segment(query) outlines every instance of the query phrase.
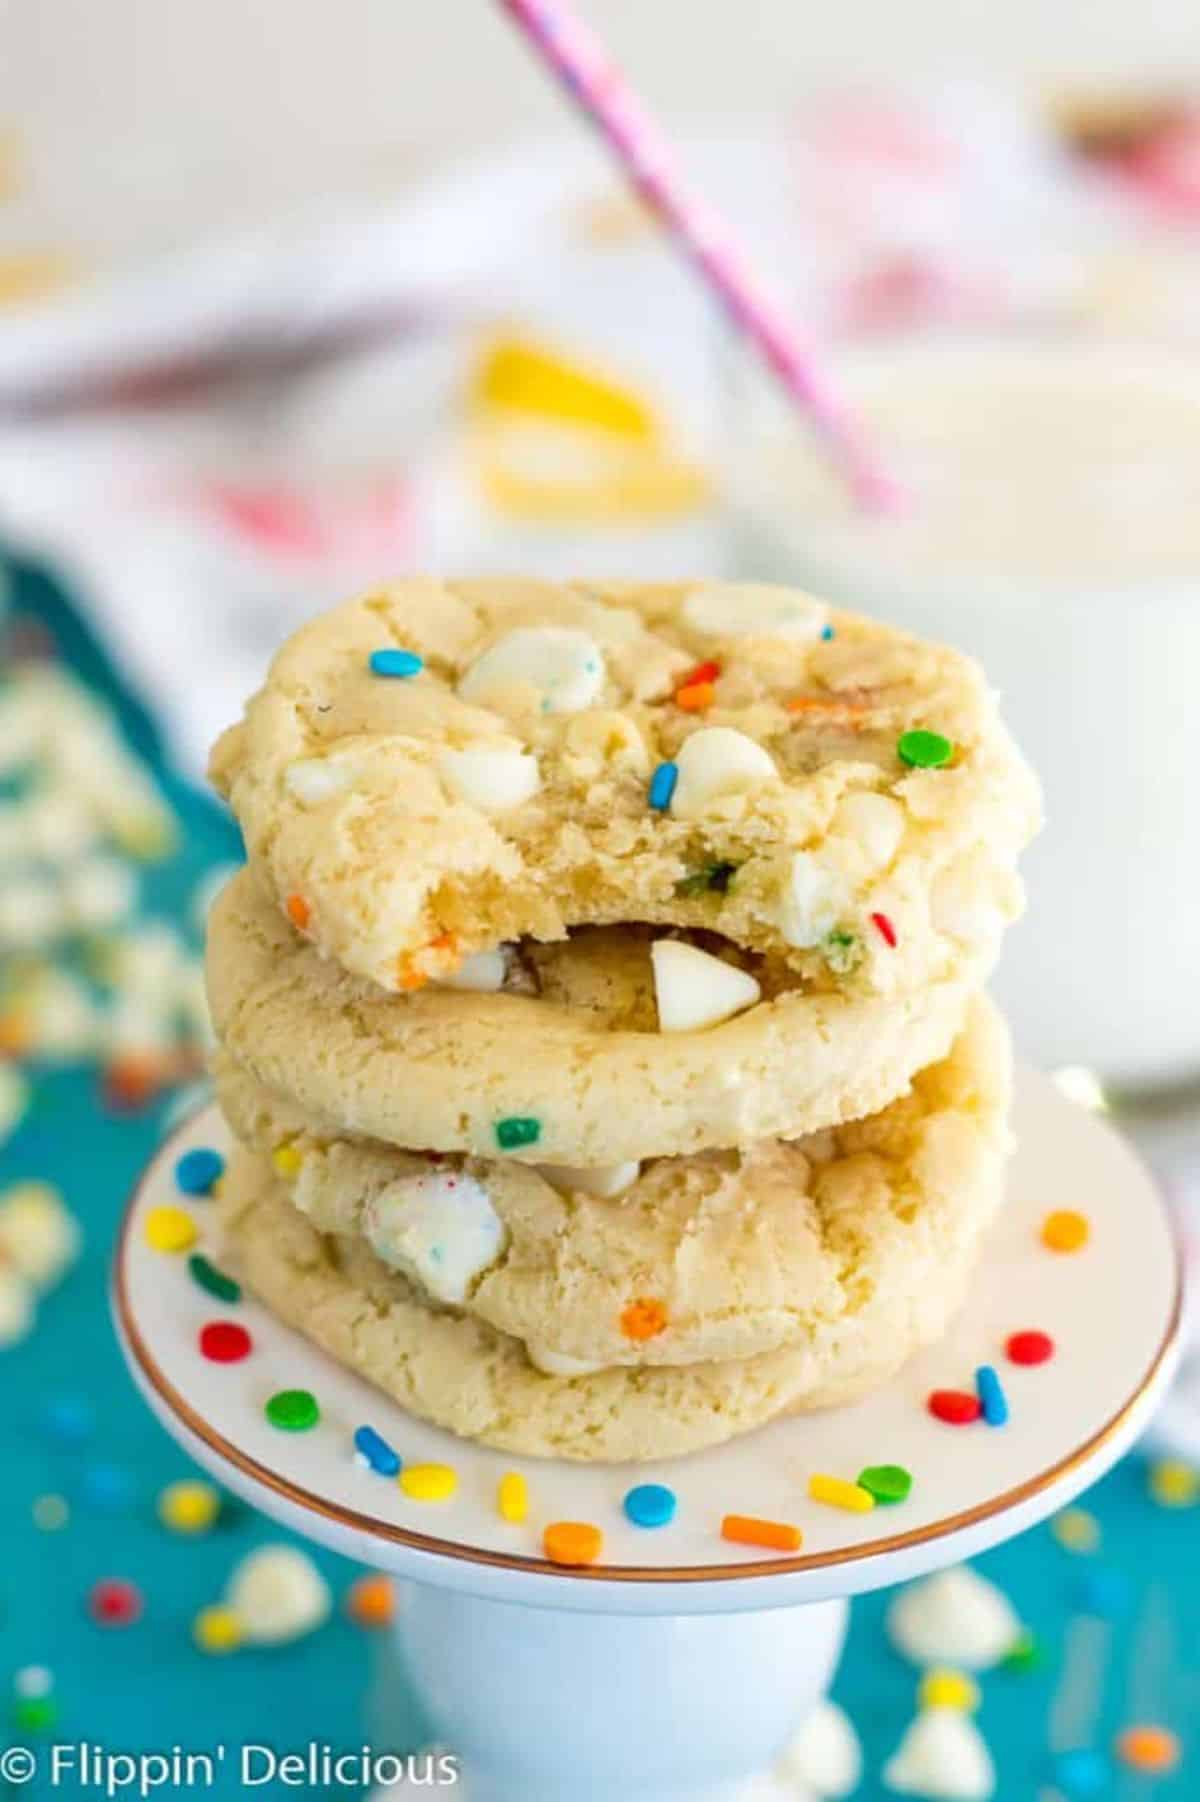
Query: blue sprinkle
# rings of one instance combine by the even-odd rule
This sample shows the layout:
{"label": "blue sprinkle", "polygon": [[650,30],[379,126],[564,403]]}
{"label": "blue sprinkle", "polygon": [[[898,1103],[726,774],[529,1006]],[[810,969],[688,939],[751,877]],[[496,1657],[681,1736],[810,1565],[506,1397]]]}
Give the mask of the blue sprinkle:
{"label": "blue sprinkle", "polygon": [[1125,1612],[1129,1600],[1130,1584],[1121,1572],[1111,1568],[1100,1567],[1087,1572],[1079,1587],[1079,1606],[1083,1612],[1105,1618],[1112,1618]]}
{"label": "blue sprinkle", "polygon": [[178,1159],[175,1169],[176,1183],[181,1192],[193,1196],[208,1195],[225,1170],[225,1161],[221,1154],[212,1148],[199,1147],[188,1151]]}
{"label": "blue sprinkle", "polygon": [[79,1445],[88,1439],[94,1431],[95,1423],[93,1411],[84,1399],[72,1397],[64,1397],[54,1401],[47,1406],[42,1417],[43,1430],[49,1439],[65,1445]]}
{"label": "blue sprinkle", "polygon": [[657,811],[665,811],[669,806],[678,781],[678,766],[673,762],[664,762],[659,764],[653,773],[649,787],[649,805]]}
{"label": "blue sprinkle", "polygon": [[675,1493],[668,1487],[656,1484],[644,1484],[631,1489],[625,1496],[623,1506],[625,1514],[632,1524],[645,1528],[656,1528],[669,1524],[675,1516],[677,1501]]}
{"label": "blue sprinkle", "polygon": [[827,624],[822,629],[820,636],[822,640],[827,642],[833,640],[835,636],[835,631],[832,625]]}
{"label": "blue sprinkle", "polygon": [[1079,1748],[1060,1753],[1053,1762],[1054,1783],[1072,1798],[1088,1798],[1105,1792],[1109,1781],[1109,1769],[1106,1760],[1094,1750]]}
{"label": "blue sprinkle", "polygon": [[117,1513],[129,1507],[135,1498],[135,1484],[127,1472],[116,1466],[105,1464],[98,1464],[87,1468],[80,1482],[80,1496],[85,1505],[100,1512]]}
{"label": "blue sprinkle", "polygon": [[989,1365],[978,1367],[975,1375],[976,1389],[985,1422],[991,1427],[1003,1427],[1009,1420],[1009,1410],[1005,1393],[995,1368]]}
{"label": "blue sprinkle", "polygon": [[417,675],[424,669],[424,661],[418,654],[404,649],[387,648],[374,651],[370,656],[369,663],[371,671],[376,675],[384,677],[409,678]]}
{"label": "blue sprinkle", "polygon": [[401,1458],[388,1443],[368,1424],[355,1429],[354,1446],[375,1473],[388,1477],[394,1477],[401,1471]]}

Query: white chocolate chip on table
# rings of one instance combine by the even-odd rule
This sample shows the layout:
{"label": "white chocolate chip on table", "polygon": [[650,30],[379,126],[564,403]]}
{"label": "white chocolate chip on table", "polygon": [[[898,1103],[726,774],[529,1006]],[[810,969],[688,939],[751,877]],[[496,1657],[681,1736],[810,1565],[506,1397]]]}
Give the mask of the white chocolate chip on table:
{"label": "white chocolate chip on table", "polygon": [[329,1588],[314,1562],[303,1552],[294,1546],[275,1544],[261,1547],[247,1555],[235,1568],[225,1590],[225,1603],[234,1615],[246,1642],[259,1645],[280,1645],[301,1638],[323,1625],[331,1613],[332,1601]]}
{"label": "white chocolate chip on table", "polygon": [[971,1716],[957,1708],[937,1707],[923,1710],[907,1729],[896,1751],[885,1766],[882,1775],[883,1786],[895,1794],[922,1798],[929,1802],[989,1802],[996,1789],[995,1769],[986,1743]]}

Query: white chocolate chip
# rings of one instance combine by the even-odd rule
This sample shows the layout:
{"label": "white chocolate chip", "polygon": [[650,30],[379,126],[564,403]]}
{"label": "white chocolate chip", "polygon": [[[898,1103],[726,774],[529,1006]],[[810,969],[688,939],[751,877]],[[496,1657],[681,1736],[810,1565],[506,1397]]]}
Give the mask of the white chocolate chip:
{"label": "white chocolate chip", "polygon": [[714,1025],[755,1004],[762,995],[759,983],[745,972],[681,940],[659,939],[650,946],[660,1031],[691,1031]]}
{"label": "white chocolate chip", "polygon": [[808,642],[818,638],[828,621],[828,608],[824,603],[785,587],[753,583],[707,584],[690,592],[681,608],[685,622],[694,630],[709,637],[769,637]]}
{"label": "white chocolate chip", "polygon": [[80,1237],[77,1222],[65,1206],[57,1191],[44,1182],[28,1181],[15,1186],[0,1197],[0,1261],[9,1263],[34,1289],[44,1290],[56,1283],[78,1256]]}
{"label": "white chocolate chip", "polygon": [[508,957],[504,947],[494,947],[474,954],[464,959],[454,971],[441,977],[435,986],[482,992],[496,992],[503,987],[508,971]]}
{"label": "white chocolate chip", "polygon": [[844,1712],[832,1701],[826,1699],[817,1703],[785,1750],[776,1768],[779,1775],[799,1786],[801,1793],[836,1802],[851,1795],[861,1782],[863,1763],[861,1747],[856,1732]]}
{"label": "white chocolate chip", "polygon": [[836,925],[844,907],[846,899],[842,885],[836,874],[813,853],[801,851],[794,854],[787,886],[782,897],[778,916],[780,929],[786,942],[797,949],[815,948]]}
{"label": "white chocolate chip", "polygon": [[306,805],[317,805],[342,792],[348,787],[352,773],[345,763],[331,758],[316,757],[297,760],[289,765],[283,775],[289,794]]}
{"label": "white chocolate chip", "polygon": [[247,1641],[260,1644],[280,1644],[300,1638],[323,1624],[332,1609],[329,1587],[311,1559],[297,1547],[276,1544],[264,1546],[249,1554],[234,1568],[225,1593],[225,1601],[238,1620]]}
{"label": "white chocolate chip", "polygon": [[504,812],[520,806],[539,790],[540,776],[536,757],[512,740],[445,751],[440,754],[438,769],[456,797],[488,814]]}
{"label": "white chocolate chip", "polygon": [[684,819],[698,819],[716,802],[728,796],[750,793],[777,779],[776,767],[768,752],[754,740],[733,728],[712,727],[699,729],[685,740],[676,757],[678,777],[670,805],[671,815]]}
{"label": "white chocolate chip", "polygon": [[980,873],[965,866],[951,865],[938,876],[934,883],[930,899],[930,915],[936,929],[962,944],[975,945],[988,941],[1002,932],[1009,916],[997,904],[985,878],[982,887]]}
{"label": "white chocolate chip", "polygon": [[111,857],[97,855],[83,860],[67,873],[63,882],[63,897],[66,915],[71,927],[78,931],[92,931],[114,927],[134,911],[137,900],[137,880],[128,863]]}
{"label": "white chocolate chip", "polygon": [[614,1198],[632,1186],[640,1174],[640,1164],[636,1161],[627,1161],[607,1166],[579,1167],[560,1165],[542,1165],[537,1167],[541,1175],[555,1188],[564,1191],[578,1191],[603,1199]]}
{"label": "white chocolate chip", "polygon": [[986,1802],[995,1794],[995,1773],[992,1759],[981,1733],[969,1715],[957,1709],[941,1707],[925,1710],[912,1722],[882,1773],[883,1786],[895,1793],[928,1799],[932,1802]]}
{"label": "white chocolate chip", "polygon": [[856,843],[869,869],[876,872],[891,864],[903,837],[906,820],[903,807],[892,798],[865,789],[846,794],[837,805],[830,828],[831,835],[847,837]]}
{"label": "white chocolate chip", "polygon": [[572,1357],[531,1342],[526,1345],[527,1355],[531,1363],[545,1375],[568,1378],[594,1374],[602,1369],[602,1365]]}
{"label": "white chocolate chip", "polygon": [[535,690],[541,711],[548,713],[573,713],[592,706],[602,691],[605,679],[605,663],[599,647],[589,634],[572,627],[533,626],[517,628],[506,634],[481,655],[459,681],[459,694],[467,701],[483,706],[502,705],[505,695],[524,689]]}
{"label": "white chocolate chip", "polygon": [[435,1169],[390,1183],[367,1203],[363,1217],[364,1236],[384,1263],[403,1272],[436,1300],[459,1305],[467,1299],[473,1281],[501,1255],[507,1241],[507,1231],[493,1208],[486,1189],[472,1177],[458,1170]]}
{"label": "white chocolate chip", "polygon": [[973,1671],[985,1671],[1000,1663],[1012,1648],[1020,1633],[1020,1621],[1002,1590],[967,1566],[961,1564],[904,1588],[891,1604],[886,1617],[887,1634],[898,1651],[920,1668],[945,1665]]}

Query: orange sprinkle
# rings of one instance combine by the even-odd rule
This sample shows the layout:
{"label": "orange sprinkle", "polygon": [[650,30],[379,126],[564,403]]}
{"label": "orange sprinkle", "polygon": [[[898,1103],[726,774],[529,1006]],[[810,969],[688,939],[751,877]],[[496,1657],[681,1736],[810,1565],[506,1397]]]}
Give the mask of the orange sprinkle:
{"label": "orange sprinkle", "polygon": [[1072,1210],[1061,1210],[1050,1213],[1044,1220],[1041,1231],[1042,1242],[1047,1248],[1060,1253],[1071,1253],[1081,1250],[1086,1244],[1090,1235],[1089,1222],[1084,1215]]}
{"label": "orange sprinkle", "polygon": [[676,705],[687,712],[700,712],[711,706],[715,696],[715,688],[711,682],[694,682],[678,688],[674,697]]}
{"label": "orange sprinkle", "polygon": [[286,900],[286,913],[292,924],[302,931],[307,930],[311,917],[311,909],[304,897],[298,894],[292,894]]}
{"label": "orange sprinkle", "polygon": [[405,954],[399,959],[398,972],[398,982],[401,989],[410,992],[418,990],[428,982],[428,975],[418,967],[411,955]]}
{"label": "orange sprinkle", "polygon": [[171,1080],[172,1071],[166,1059],[160,1055],[131,1053],[115,1058],[105,1069],[103,1081],[104,1096],[108,1105],[116,1109],[136,1110],[149,1104]]}
{"label": "orange sprinkle", "polygon": [[722,1520],[721,1537],[735,1543],[782,1551],[797,1551],[803,1543],[800,1529],[790,1524],[732,1514]]}
{"label": "orange sprinkle", "polygon": [[29,1046],[32,1036],[29,1019],[20,1013],[13,1013],[0,1017],[0,1056],[20,1056]]}
{"label": "orange sprinkle", "polygon": [[543,1532],[543,1549],[546,1557],[555,1564],[578,1567],[593,1564],[599,1559],[603,1548],[603,1536],[601,1530],[593,1524],[567,1521],[548,1523]]}
{"label": "orange sprinkle", "polygon": [[420,989],[436,974],[452,971],[461,963],[457,935],[445,931],[416,953],[405,953],[398,959],[398,982],[402,989],[412,991]]}
{"label": "orange sprinkle", "polygon": [[392,1579],[380,1573],[371,1573],[356,1580],[347,1594],[345,1606],[348,1617],[363,1628],[379,1628],[390,1624],[395,1614],[395,1593]]}
{"label": "orange sprinkle", "polygon": [[1180,1743],[1176,1735],[1167,1728],[1151,1724],[1131,1726],[1119,1736],[1116,1745],[1117,1753],[1122,1762],[1137,1770],[1155,1773],[1165,1773],[1175,1769],[1180,1757]]}
{"label": "orange sprinkle", "polygon": [[625,1308],[620,1317],[621,1330],[626,1337],[635,1341],[647,1341],[661,1334],[668,1326],[668,1312],[664,1302],[654,1298],[638,1298]]}

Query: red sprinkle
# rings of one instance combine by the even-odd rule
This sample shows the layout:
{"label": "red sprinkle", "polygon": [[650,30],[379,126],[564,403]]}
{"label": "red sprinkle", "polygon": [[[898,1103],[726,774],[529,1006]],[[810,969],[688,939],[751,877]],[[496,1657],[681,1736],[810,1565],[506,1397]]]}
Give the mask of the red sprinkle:
{"label": "red sprinkle", "polygon": [[936,1390],[930,1394],[927,1405],[930,1413],[938,1420],[950,1425],[964,1425],[972,1423],[980,1418],[982,1410],[978,1397],[968,1392],[949,1390]]}
{"label": "red sprinkle", "polygon": [[199,1336],[199,1349],[206,1359],[219,1363],[232,1363],[240,1361],[249,1355],[252,1349],[252,1340],[247,1330],[237,1323],[221,1321],[207,1323],[201,1330]]}
{"label": "red sprinkle", "polygon": [[676,685],[676,690],[689,688],[699,684],[714,683],[720,674],[720,665],[712,660],[698,665],[685,675]]}
{"label": "red sprinkle", "polygon": [[111,1578],[98,1581],[90,1591],[87,1601],[88,1613],[97,1624],[108,1627],[123,1627],[132,1625],[140,1619],[144,1609],[143,1597],[136,1585],[124,1579]]}
{"label": "red sprinkle", "polygon": [[897,937],[894,925],[887,914],[876,912],[868,916],[890,948],[895,948],[897,944]]}
{"label": "red sprinkle", "polygon": [[1052,1358],[1056,1349],[1053,1339],[1042,1331],[1028,1330],[1012,1334],[1005,1344],[1006,1355],[1012,1363],[1024,1366],[1035,1366],[1046,1362]]}

